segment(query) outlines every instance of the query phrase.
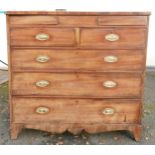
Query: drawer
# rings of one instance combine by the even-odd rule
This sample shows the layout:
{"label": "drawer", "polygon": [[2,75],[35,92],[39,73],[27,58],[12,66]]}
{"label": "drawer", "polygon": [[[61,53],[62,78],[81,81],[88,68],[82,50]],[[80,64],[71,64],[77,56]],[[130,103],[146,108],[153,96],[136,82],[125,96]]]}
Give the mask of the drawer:
{"label": "drawer", "polygon": [[109,25],[114,25],[112,26],[119,25],[136,25],[134,26],[143,25],[147,25],[147,16],[102,16],[98,17],[98,25],[106,25],[104,26]]}
{"label": "drawer", "polygon": [[19,15],[21,16],[11,16],[10,19],[10,25],[13,26],[21,25],[26,26],[24,25],[29,25],[33,26],[31,25],[37,25],[35,26],[40,25],[57,25],[59,23],[58,18],[59,17],[55,16],[39,15],[31,16],[33,15],[26,16],[28,15],[23,16]]}
{"label": "drawer", "polygon": [[144,66],[144,60],[145,56],[144,51],[140,50],[60,50],[34,49],[20,50],[12,49],[11,52],[12,69],[15,71],[24,71],[35,70],[46,71],[44,70],[51,71],[66,71],[70,70],[87,71],[113,71],[111,70],[118,71],[128,71],[143,70]]}
{"label": "drawer", "polygon": [[56,99],[50,98],[27,98],[13,97],[13,117],[14,115],[13,122],[16,123],[29,123],[33,122],[37,123],[48,122],[73,123],[108,123],[106,124],[113,123],[138,123],[139,121],[140,109],[140,101],[138,100],[108,100],[80,99],[61,99],[54,98]]}
{"label": "drawer", "polygon": [[103,98],[120,98],[129,97],[133,98],[136,97],[140,97],[141,93],[141,75],[137,74],[127,73],[129,74],[119,73],[113,73],[95,74],[91,73],[87,74],[79,73],[14,73],[12,79],[12,94],[15,95],[33,95],[38,96],[36,95],[42,96],[40,95],[61,96],[68,96],[90,98],[96,97]]}
{"label": "drawer", "polygon": [[73,28],[36,28],[12,28],[10,33],[11,37],[11,43],[9,43],[13,46],[38,46],[36,47],[43,46],[72,46],[76,43],[75,38],[75,33]]}
{"label": "drawer", "polygon": [[126,28],[120,27],[114,28],[110,27],[108,28],[85,28],[81,29],[81,36],[80,45],[83,47],[89,47],[105,49],[142,49],[146,47],[146,29],[142,28]]}

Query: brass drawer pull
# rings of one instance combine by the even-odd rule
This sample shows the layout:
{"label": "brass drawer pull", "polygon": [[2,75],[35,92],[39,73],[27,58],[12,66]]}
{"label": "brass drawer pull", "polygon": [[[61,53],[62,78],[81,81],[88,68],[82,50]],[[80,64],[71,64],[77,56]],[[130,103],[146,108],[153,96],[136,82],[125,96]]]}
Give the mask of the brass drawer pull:
{"label": "brass drawer pull", "polygon": [[40,41],[44,41],[49,39],[49,35],[44,33],[39,33],[41,34],[37,34],[35,37],[36,39]]}
{"label": "brass drawer pull", "polygon": [[36,113],[41,114],[45,114],[49,112],[49,108],[45,107],[38,107],[37,109],[36,107],[36,111],[35,109]]}
{"label": "brass drawer pull", "polygon": [[119,40],[119,35],[111,33],[112,34],[107,34],[105,37],[105,39],[112,42],[115,41]]}
{"label": "brass drawer pull", "polygon": [[113,115],[115,111],[114,110],[113,108],[105,108],[102,112],[102,114],[107,115]]}
{"label": "brass drawer pull", "polygon": [[37,57],[36,60],[37,62],[44,63],[48,61],[49,61],[50,58],[48,56],[44,55],[41,55]]}
{"label": "brass drawer pull", "polygon": [[106,56],[104,57],[104,61],[109,63],[113,63],[118,61],[118,57],[117,57],[113,55],[108,55],[110,56]]}
{"label": "brass drawer pull", "polygon": [[113,88],[117,86],[117,83],[113,81],[105,81],[104,83],[103,81],[103,86],[107,88]]}
{"label": "brass drawer pull", "polygon": [[39,80],[41,81],[36,82],[36,86],[41,87],[45,87],[49,85],[50,84],[49,81],[43,80]]}

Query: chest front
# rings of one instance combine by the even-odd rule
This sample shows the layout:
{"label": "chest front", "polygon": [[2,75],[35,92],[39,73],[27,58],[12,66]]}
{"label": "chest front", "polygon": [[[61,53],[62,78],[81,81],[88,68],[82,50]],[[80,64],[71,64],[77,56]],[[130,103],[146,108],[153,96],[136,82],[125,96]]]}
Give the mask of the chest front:
{"label": "chest front", "polygon": [[75,134],[79,133],[84,130],[90,133],[118,130],[127,130],[132,131],[136,140],[140,140],[141,128],[141,119],[143,96],[144,74],[145,68],[148,28],[148,23],[149,13],[103,13],[51,12],[7,12],[8,37],[10,86],[10,105],[11,127],[11,138],[15,140],[22,128],[29,128],[47,131],[57,133],[68,131]]}

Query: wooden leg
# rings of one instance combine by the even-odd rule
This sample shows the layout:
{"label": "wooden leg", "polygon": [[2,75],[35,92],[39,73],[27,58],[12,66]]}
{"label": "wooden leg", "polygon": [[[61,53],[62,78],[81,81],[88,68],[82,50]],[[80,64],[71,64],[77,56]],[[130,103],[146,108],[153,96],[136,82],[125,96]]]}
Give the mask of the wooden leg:
{"label": "wooden leg", "polygon": [[140,141],[141,140],[141,136],[142,128],[141,126],[136,126],[132,129],[131,133],[132,131],[134,138],[136,141]]}
{"label": "wooden leg", "polygon": [[22,129],[22,125],[20,124],[21,125],[17,124],[11,124],[11,139],[14,140],[12,139],[17,139],[18,136]]}

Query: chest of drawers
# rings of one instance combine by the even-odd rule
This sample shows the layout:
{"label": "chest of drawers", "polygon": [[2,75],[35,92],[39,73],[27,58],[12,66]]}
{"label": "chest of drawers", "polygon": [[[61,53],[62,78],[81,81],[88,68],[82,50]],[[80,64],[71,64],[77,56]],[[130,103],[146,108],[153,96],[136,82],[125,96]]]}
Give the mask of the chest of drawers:
{"label": "chest of drawers", "polygon": [[149,12],[95,12],[43,12],[7,12],[8,41],[9,69],[10,78],[9,82],[10,104],[10,116],[11,138],[16,139],[18,135],[23,128],[28,128],[41,130],[56,133],[61,133],[67,131],[77,134],[84,130],[89,133],[119,130],[127,130],[131,132],[136,140],[140,140],[142,127],[141,120],[143,100],[144,73],[145,69],[148,28],[149,16]]}

